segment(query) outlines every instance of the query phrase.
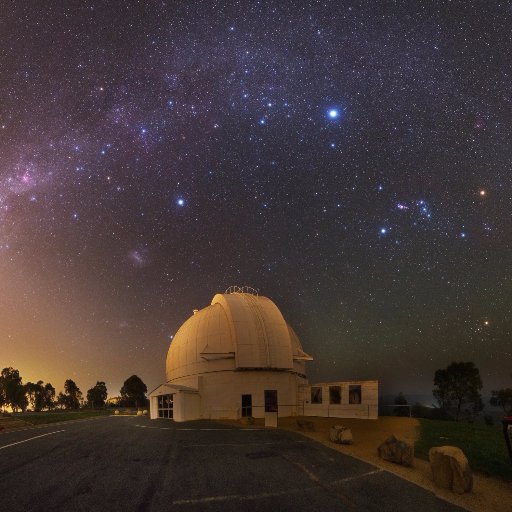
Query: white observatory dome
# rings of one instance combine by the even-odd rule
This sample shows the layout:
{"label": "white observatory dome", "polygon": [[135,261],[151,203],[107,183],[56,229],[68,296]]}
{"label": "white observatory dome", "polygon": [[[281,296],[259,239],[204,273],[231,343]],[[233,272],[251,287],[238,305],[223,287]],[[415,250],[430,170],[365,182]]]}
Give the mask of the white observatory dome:
{"label": "white observatory dome", "polygon": [[181,379],[192,378],[213,372],[251,370],[263,370],[286,371],[305,375],[305,361],[313,359],[303,351],[300,341],[275,304],[266,297],[240,291],[237,287],[234,292],[215,295],[210,306],[195,312],[180,328],[172,341],[167,355],[166,366],[167,381],[171,383]]}

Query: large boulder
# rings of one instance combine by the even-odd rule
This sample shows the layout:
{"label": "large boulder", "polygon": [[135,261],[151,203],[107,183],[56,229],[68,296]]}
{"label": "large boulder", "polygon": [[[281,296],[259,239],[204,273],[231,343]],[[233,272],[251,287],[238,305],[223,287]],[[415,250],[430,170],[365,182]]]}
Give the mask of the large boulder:
{"label": "large boulder", "polygon": [[331,427],[329,431],[329,438],[332,442],[340,444],[353,444],[353,439],[351,431],[349,428],[342,425],[336,425]]}
{"label": "large boulder", "polygon": [[399,439],[392,435],[384,441],[378,448],[378,454],[380,458],[389,461],[406,466],[412,466],[414,457],[414,446],[406,441]]}
{"label": "large boulder", "polygon": [[453,446],[442,446],[440,447],[434,447],[429,450],[429,459],[433,477],[435,484],[443,488],[449,489],[456,493],[461,494],[471,491],[473,484],[473,479],[471,470],[467,459],[461,449]]}

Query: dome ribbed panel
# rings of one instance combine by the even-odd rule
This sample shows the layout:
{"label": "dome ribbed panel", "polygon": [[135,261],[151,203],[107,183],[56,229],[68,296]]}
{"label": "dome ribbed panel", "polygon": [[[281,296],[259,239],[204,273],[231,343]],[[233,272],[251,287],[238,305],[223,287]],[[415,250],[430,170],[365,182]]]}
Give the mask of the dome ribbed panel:
{"label": "dome ribbed panel", "polygon": [[303,351],[297,335],[288,325],[276,305],[266,297],[244,293],[216,294],[210,306],[202,309],[188,319],[177,332],[169,348],[166,365],[167,380],[172,381],[185,377],[226,370],[243,369],[268,369],[293,370],[304,373],[304,358],[310,358]]}

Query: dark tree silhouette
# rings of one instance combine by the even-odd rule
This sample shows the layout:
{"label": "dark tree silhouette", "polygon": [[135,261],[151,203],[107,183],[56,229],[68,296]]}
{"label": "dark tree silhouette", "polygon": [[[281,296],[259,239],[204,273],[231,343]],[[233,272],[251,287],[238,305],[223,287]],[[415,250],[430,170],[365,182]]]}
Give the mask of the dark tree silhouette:
{"label": "dark tree silhouette", "polygon": [[437,399],[440,406],[449,416],[457,421],[461,419],[466,419],[470,420],[483,409],[483,404],[480,392],[482,388],[482,383],[478,368],[476,368],[473,362],[453,362],[445,369],[437,370],[435,374],[433,395]]}
{"label": "dark tree silhouette", "polygon": [[94,387],[90,388],[87,392],[87,400],[88,404],[92,407],[100,407],[104,406],[107,398],[107,390],[105,382],[99,380]]}
{"label": "dark tree silhouette", "polygon": [[124,383],[120,391],[121,397],[125,400],[131,403],[137,407],[145,405],[147,400],[145,394],[147,391],[147,387],[141,379],[135,375],[131,375]]}
{"label": "dark tree silhouette", "polygon": [[66,379],[64,386],[64,393],[59,393],[58,400],[59,404],[67,409],[79,409],[82,397],[82,393],[74,381],[70,379]]}
{"label": "dark tree silhouette", "polygon": [[27,396],[28,400],[34,411],[40,411],[44,408],[45,404],[45,389],[43,385],[43,381],[38,381],[37,383],[27,382],[25,385],[25,389]]}
{"label": "dark tree silhouette", "polygon": [[505,388],[498,390],[493,390],[491,393],[491,397],[490,404],[494,406],[498,406],[502,408],[506,416],[512,415],[512,388]]}
{"label": "dark tree silhouette", "polygon": [[10,406],[14,412],[16,412],[21,409],[23,411],[27,409],[28,401],[25,392],[25,388],[22,383],[22,379],[18,370],[11,367],[7,367],[2,370],[0,374],[0,402],[2,402],[2,406]]}
{"label": "dark tree silhouette", "polygon": [[55,388],[50,384],[52,383],[47,383],[44,387],[44,407],[49,410],[53,409],[55,406],[55,397],[56,393]]}

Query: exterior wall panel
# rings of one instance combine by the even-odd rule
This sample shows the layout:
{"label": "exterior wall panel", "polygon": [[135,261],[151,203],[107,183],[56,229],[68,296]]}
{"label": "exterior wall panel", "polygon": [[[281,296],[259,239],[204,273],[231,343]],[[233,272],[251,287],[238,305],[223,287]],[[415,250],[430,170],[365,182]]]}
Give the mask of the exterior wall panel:
{"label": "exterior wall panel", "polygon": [[[346,418],[359,418],[378,419],[378,381],[339,381],[337,382],[323,383],[312,385],[301,386],[299,390],[299,409],[301,415],[308,416],[333,417]],[[329,404],[329,386],[341,386],[341,404]],[[361,404],[350,404],[350,386],[361,386]],[[322,387],[322,403],[311,403],[311,387]]]}

